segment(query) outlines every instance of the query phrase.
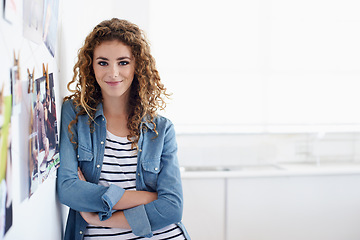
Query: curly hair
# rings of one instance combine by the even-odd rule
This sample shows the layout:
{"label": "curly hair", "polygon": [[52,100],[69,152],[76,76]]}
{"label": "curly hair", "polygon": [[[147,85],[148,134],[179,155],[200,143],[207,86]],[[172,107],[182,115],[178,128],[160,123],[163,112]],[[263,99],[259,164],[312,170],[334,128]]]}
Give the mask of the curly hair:
{"label": "curly hair", "polygon": [[[72,134],[71,142],[77,145],[73,140],[74,134],[71,129],[73,125],[77,123],[79,115],[88,115],[91,129],[94,130],[94,117],[97,105],[102,101],[102,96],[101,89],[95,78],[94,70],[92,66],[94,49],[105,41],[117,40],[130,47],[132,53],[135,58],[135,75],[131,86],[129,102],[129,113],[127,125],[129,131],[128,140],[133,141],[133,147],[138,147],[138,142],[140,135],[140,125],[143,120],[147,121],[153,124],[156,135],[158,135],[154,121],[158,109],[163,110],[166,106],[163,96],[170,97],[160,79],[160,77],[155,65],[155,60],[150,53],[150,46],[143,31],[136,25],[125,20],[114,18],[112,19],[103,21],[95,27],[91,33],[86,38],[83,47],[79,49],[77,61],[73,69],[74,75],[71,81],[67,84],[67,88],[72,94],[64,98],[64,100],[73,99],[73,102],[78,111],[74,120],[69,123],[68,130]],[[75,83],[75,89],[71,89],[72,83]]]}

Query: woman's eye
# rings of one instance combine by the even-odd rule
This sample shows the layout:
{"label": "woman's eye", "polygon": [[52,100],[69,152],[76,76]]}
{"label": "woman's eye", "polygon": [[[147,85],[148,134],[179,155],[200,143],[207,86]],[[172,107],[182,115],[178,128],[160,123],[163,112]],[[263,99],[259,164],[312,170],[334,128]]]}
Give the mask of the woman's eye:
{"label": "woman's eye", "polygon": [[120,64],[118,65],[126,65],[130,63],[127,61],[122,61],[118,63]]}
{"label": "woman's eye", "polygon": [[101,66],[106,66],[107,64],[107,62],[103,61],[101,61],[97,63]]}

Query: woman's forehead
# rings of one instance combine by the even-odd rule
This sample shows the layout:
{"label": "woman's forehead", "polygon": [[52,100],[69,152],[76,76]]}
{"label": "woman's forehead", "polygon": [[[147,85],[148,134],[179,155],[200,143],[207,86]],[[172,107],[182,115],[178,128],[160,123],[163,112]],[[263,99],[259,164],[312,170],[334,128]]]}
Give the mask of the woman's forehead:
{"label": "woman's forehead", "polygon": [[113,56],[117,58],[118,57],[127,57],[132,58],[132,54],[131,47],[118,40],[111,40],[109,41],[105,41],[96,46],[94,50],[94,57],[97,57],[101,55]]}

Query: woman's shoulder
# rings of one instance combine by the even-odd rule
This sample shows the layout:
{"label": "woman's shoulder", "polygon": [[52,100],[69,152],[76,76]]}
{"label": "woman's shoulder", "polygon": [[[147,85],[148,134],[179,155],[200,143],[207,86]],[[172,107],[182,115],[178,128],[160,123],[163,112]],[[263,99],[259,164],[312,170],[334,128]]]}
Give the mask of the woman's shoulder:
{"label": "woman's shoulder", "polygon": [[148,115],[143,118],[143,122],[145,122],[148,127],[153,128],[153,122],[156,126],[156,129],[159,126],[165,126],[172,125],[172,122],[168,118],[158,114],[156,114],[152,119],[151,116]]}
{"label": "woman's shoulder", "polygon": [[76,112],[75,104],[74,103],[73,99],[65,99],[63,102],[62,106],[62,110],[63,114],[65,112]]}
{"label": "woman's shoulder", "polygon": [[160,124],[165,124],[172,125],[172,124],[171,120],[166,117],[163,116],[158,114],[158,115],[155,116],[154,121],[155,123]]}
{"label": "woman's shoulder", "polygon": [[74,103],[73,99],[69,99],[65,98],[63,101],[62,105],[63,109],[64,107],[69,108],[70,107],[74,108]]}
{"label": "woman's shoulder", "polygon": [[154,122],[156,126],[157,131],[166,131],[174,128],[174,126],[171,120],[166,117],[165,117],[161,115],[157,115],[154,119]]}
{"label": "woman's shoulder", "polygon": [[156,128],[157,131],[161,130],[165,130],[173,126],[173,123],[167,118],[161,115],[158,115],[158,114],[152,118],[149,116],[144,117],[142,123],[146,125],[149,129],[153,130]]}

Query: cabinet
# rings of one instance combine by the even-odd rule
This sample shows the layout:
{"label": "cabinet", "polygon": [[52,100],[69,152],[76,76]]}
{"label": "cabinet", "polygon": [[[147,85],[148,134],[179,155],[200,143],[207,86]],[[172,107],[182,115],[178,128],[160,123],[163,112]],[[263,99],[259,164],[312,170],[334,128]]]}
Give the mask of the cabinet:
{"label": "cabinet", "polygon": [[360,174],[341,173],[333,174],[302,174],[271,176],[266,176],[259,173],[258,176],[234,176],[228,173],[222,177],[201,177],[206,174],[199,173],[199,177],[183,177],[184,201],[184,210],[183,221],[193,240],[306,240],[310,239],[323,240],[360,240],[360,233],[358,225],[360,221]]}
{"label": "cabinet", "polygon": [[215,179],[209,178],[189,179],[187,178],[182,180],[184,196],[184,205],[183,222],[192,239],[197,240],[220,240],[225,239],[225,179],[221,178]]}
{"label": "cabinet", "polygon": [[356,224],[360,222],[360,192],[359,188],[360,182],[360,175],[333,175],[313,176],[309,176],[238,178],[227,179],[227,195],[226,240],[299,240],[313,239],[322,240],[356,240],[360,239],[360,231]]}

